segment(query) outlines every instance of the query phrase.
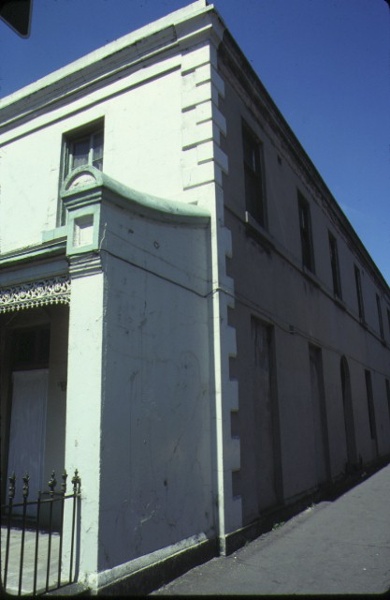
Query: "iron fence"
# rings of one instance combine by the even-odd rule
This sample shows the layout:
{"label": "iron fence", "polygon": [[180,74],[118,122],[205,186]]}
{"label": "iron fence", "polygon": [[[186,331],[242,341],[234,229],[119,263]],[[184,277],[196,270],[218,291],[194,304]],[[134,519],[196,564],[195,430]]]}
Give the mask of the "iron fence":
{"label": "iron fence", "polygon": [[67,494],[67,472],[63,473],[59,491],[56,491],[57,481],[53,470],[48,486],[48,491],[39,492],[36,500],[29,500],[30,477],[27,473],[23,478],[22,498],[21,502],[15,502],[15,495],[17,490],[15,473],[9,477],[8,502],[1,507],[1,559],[2,592],[20,595],[24,594],[39,595],[75,581],[77,577],[78,524],[80,511],[81,482],[77,469],[72,479],[72,490]]}

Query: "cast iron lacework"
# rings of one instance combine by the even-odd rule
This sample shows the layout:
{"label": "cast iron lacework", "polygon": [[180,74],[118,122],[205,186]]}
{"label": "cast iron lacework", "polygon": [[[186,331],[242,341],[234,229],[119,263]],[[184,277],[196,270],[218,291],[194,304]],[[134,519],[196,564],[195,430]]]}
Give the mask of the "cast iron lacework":
{"label": "cast iron lacework", "polygon": [[0,313],[15,311],[41,306],[56,304],[70,304],[70,281],[67,275],[46,280],[41,280],[11,287],[10,288],[0,289]]}

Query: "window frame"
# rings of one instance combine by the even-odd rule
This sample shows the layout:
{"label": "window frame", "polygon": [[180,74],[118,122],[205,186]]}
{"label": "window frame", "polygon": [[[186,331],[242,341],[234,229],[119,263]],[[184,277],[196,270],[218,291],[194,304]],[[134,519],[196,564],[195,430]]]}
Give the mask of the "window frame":
{"label": "window frame", "polygon": [[[79,127],[71,130],[64,133],[62,137],[62,143],[61,160],[59,184],[59,200],[57,224],[59,226],[64,225],[66,221],[66,212],[62,202],[60,194],[63,184],[66,179],[78,166],[74,167],[70,165],[74,151],[74,145],[79,142],[89,139],[88,162],[81,166],[94,166],[102,171],[104,158],[104,119],[99,119]],[[100,168],[94,164],[96,161],[93,157],[93,153],[94,147],[93,142],[96,137],[102,135],[101,144],[101,157],[98,159],[101,163]]]}
{"label": "window frame", "polygon": [[[245,120],[242,120],[241,134],[242,138],[242,151],[245,199],[245,210],[262,228],[267,229],[266,189],[265,184],[264,151],[262,142]],[[252,161],[248,160],[248,149],[252,150]]]}
{"label": "window frame", "polygon": [[312,226],[310,204],[303,194],[298,189],[298,214],[300,234],[301,244],[301,258],[303,267],[307,269],[315,275],[315,263],[313,241]]}
{"label": "window frame", "polygon": [[390,417],[390,383],[389,379],[386,378],[385,381],[386,394],[388,409],[389,415],[389,419]]}
{"label": "window frame", "polygon": [[366,391],[367,405],[369,421],[369,428],[371,441],[375,443],[376,454],[378,455],[378,434],[376,421],[375,406],[374,400],[372,380],[371,371],[365,368],[365,381]]}
{"label": "window frame", "polygon": [[334,295],[341,300],[342,298],[342,292],[339,261],[338,246],[336,237],[328,230],[329,247],[330,255],[330,260],[332,273],[333,291]]}
{"label": "window frame", "polygon": [[382,311],[381,303],[379,294],[377,292],[376,295],[376,301],[378,318],[379,330],[381,339],[384,340],[384,329]]}
{"label": "window frame", "polygon": [[387,313],[388,327],[388,331],[390,337],[390,310],[387,306],[386,308]]}
{"label": "window frame", "polygon": [[357,298],[358,308],[359,319],[363,324],[365,321],[365,314],[363,294],[362,289],[361,276],[361,272],[358,266],[355,264],[354,266],[355,284]]}

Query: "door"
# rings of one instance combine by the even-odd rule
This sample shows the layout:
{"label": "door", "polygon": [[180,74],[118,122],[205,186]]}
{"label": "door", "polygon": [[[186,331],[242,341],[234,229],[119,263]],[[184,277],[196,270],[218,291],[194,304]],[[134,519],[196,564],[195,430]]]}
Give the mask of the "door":
{"label": "door", "polygon": [[344,421],[346,438],[347,454],[347,462],[349,468],[357,464],[357,455],[355,433],[352,398],[349,368],[345,357],[342,357],[340,365],[341,379],[342,393],[344,413]]}
{"label": "door", "polygon": [[252,339],[254,351],[253,357],[254,361],[252,368],[255,443],[253,448],[256,472],[256,488],[259,514],[263,510],[278,503],[282,498],[282,486],[280,444],[280,433],[276,392],[273,383],[274,378],[273,343],[273,331],[271,327],[252,317],[251,327],[252,331]]}
{"label": "door", "polygon": [[322,365],[322,355],[320,349],[310,345],[309,348],[310,368],[311,384],[311,393],[312,409],[315,462],[317,485],[326,482],[329,478],[329,473],[330,469],[329,462],[329,450],[327,430],[325,398]]}
{"label": "door", "polygon": [[38,491],[43,488],[43,477],[46,425],[46,414],[48,383],[48,369],[36,369],[38,370],[15,371],[12,375],[13,386],[9,446],[8,469],[8,476],[15,472],[17,478],[16,485],[15,503],[22,501],[22,478],[27,472],[30,477],[30,486],[29,500],[36,500]]}

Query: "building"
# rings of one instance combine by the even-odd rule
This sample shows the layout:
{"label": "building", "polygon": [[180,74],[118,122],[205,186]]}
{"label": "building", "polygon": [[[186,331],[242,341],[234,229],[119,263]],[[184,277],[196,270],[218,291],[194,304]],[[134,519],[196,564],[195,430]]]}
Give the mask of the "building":
{"label": "building", "polygon": [[30,471],[32,493],[37,491],[54,471],[78,469],[83,480],[77,577],[94,591],[107,590],[173,557],[226,553],[256,532],[267,512],[286,507],[343,478],[352,471],[390,457],[390,293],[388,285],[212,5],[200,0],[116,41],[0,101],[1,143],[0,265],[2,457],[4,473]]}

